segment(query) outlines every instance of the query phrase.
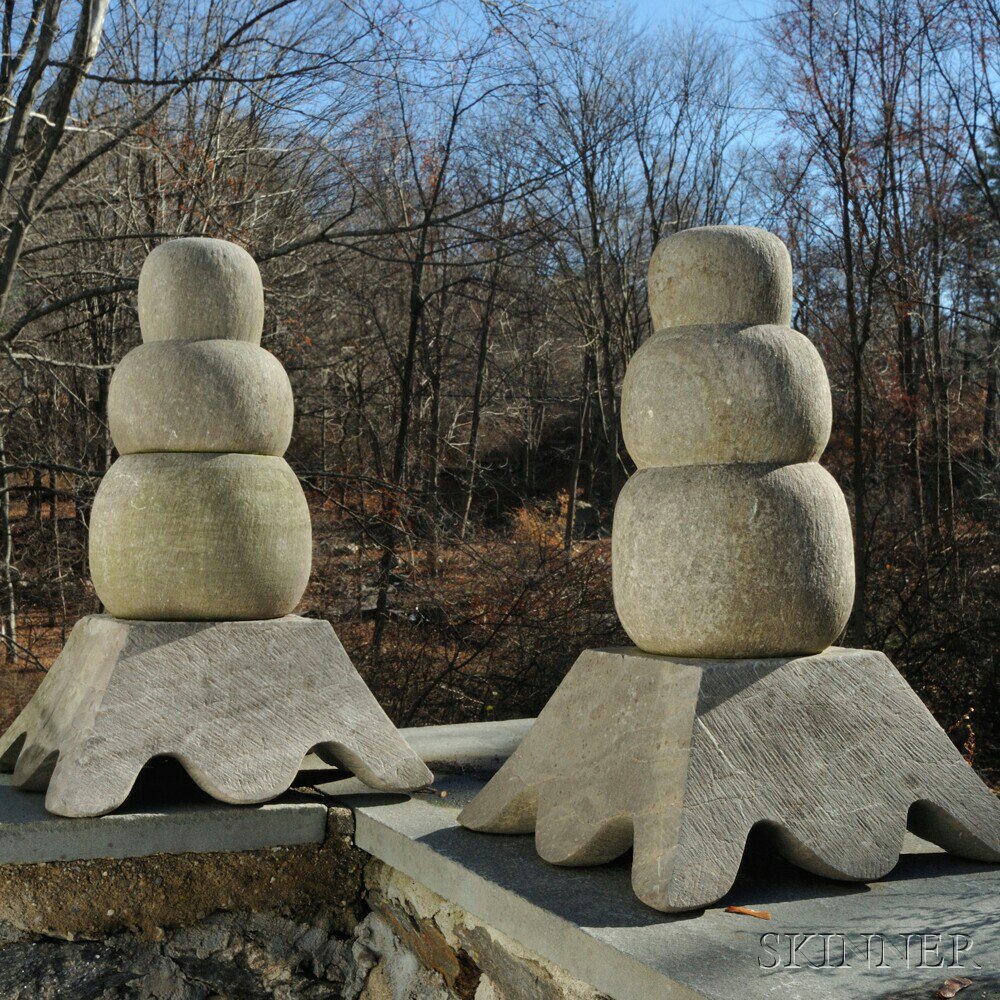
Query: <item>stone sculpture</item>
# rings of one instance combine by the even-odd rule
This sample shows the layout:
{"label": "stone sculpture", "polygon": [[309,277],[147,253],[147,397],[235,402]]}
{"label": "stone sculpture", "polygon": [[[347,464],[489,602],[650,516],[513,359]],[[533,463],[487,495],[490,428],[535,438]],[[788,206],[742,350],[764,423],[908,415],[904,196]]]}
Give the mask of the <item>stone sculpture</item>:
{"label": "stone sculpture", "polygon": [[226,241],[192,238],[164,243],[150,254],[140,274],[138,304],[143,343],[129,353],[115,371],[109,390],[108,415],[112,438],[120,456],[104,477],[94,501],[90,525],[90,568],[96,590],[108,612],[117,618],[159,620],[246,620],[278,618],[293,611],[307,585],[311,564],[311,524],[305,497],[293,472],[282,457],[291,437],[293,402],[288,376],[276,358],[260,346],[263,323],[263,288],[256,264],[246,251]]}
{"label": "stone sculpture", "polygon": [[[660,243],[650,265],[650,309],[657,332],[637,351],[628,368],[622,391],[622,434],[637,469],[620,494],[614,515],[613,584],[616,610],[627,633],[642,651],[669,655],[707,657],[748,657],[820,652],[838,637],[847,623],[853,597],[854,571],[851,526],[846,502],[835,480],[817,463],[830,435],[833,406],[822,360],[807,338],[790,328],[791,264],[781,240],[761,230],[719,228],[688,231]],[[711,322],[691,323],[695,316],[708,316]]]}
{"label": "stone sculpture", "polygon": [[0,741],[0,769],[13,769],[15,785],[47,791],[46,807],[64,816],[98,815],[122,803],[144,763],[157,754],[177,757],[203,789],[222,801],[260,802],[288,789],[305,754],[312,748],[326,761],[347,766],[374,787],[403,791],[427,784],[433,776],[394,728],[352,665],[329,623],[291,615],[307,585],[311,564],[311,525],[307,502],[296,476],[282,457],[291,436],[294,400],[282,365],[260,345],[264,314],[263,286],[256,264],[245,250],[225,241],[197,238],[167,242],[149,254],[140,276],[138,302],[143,343],[122,359],[109,386],[110,432],[120,455],[97,490],[90,523],[90,575],[108,614],[82,618],[34,697]]}
{"label": "stone sculpture", "polygon": [[896,864],[906,827],[953,853],[978,860],[1000,861],[1000,803],[981,782],[884,654],[831,647],[847,623],[854,594],[851,528],[845,500],[835,481],[817,463],[831,432],[831,394],[821,359],[807,339],[791,328],[791,263],[783,243],[763,230],[739,227],[707,227],[678,234],[660,243],[650,264],[649,299],[655,333],[632,358],[622,391],[622,436],[638,468],[617,499],[612,540],[613,590],[617,614],[636,647],[586,651],[581,655],[516,752],[459,817],[469,829],[497,833],[534,833],[540,856],[558,865],[605,863],[633,847],[632,880],[637,897],[656,909],[677,912],[718,901],[733,883],[752,827],[770,830],[777,849],[806,870],[834,878],[868,881],[885,875]]}

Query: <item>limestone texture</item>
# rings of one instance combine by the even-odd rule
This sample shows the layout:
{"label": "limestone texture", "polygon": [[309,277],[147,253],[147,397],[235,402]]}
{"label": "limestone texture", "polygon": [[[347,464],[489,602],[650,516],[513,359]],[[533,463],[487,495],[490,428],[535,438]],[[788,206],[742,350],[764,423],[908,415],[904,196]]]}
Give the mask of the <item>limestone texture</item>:
{"label": "limestone texture", "polygon": [[12,771],[15,786],[46,791],[46,810],[62,816],[96,816],[113,810],[125,800],[143,766],[155,756],[174,756],[199,786],[217,800],[238,804],[266,801],[289,788],[310,749],[328,763],[347,768],[372,787],[396,791],[419,788],[432,781],[432,775],[394,727],[360,677],[328,622],[291,616],[268,622],[127,622],[103,615],[82,618],[32,700],[0,740],[0,768]]}
{"label": "limestone texture", "polygon": [[95,498],[90,535],[90,569],[98,595],[110,613],[126,619],[171,620],[246,620],[278,618],[292,611],[305,590],[311,566],[311,527],[305,495],[282,455],[290,440],[294,404],[288,377],[277,359],[259,347],[263,318],[263,290],[258,268],[246,250],[225,241],[190,237],[161,244],[146,259],[139,280],[139,317],[144,343],[125,356],[111,381],[108,420],[121,457],[109,470]]}
{"label": "limestone texture", "polygon": [[127,354],[115,371],[109,387],[108,410],[109,425],[114,444],[121,455],[157,452],[238,452],[248,454],[282,456],[288,447],[292,431],[294,408],[291,386],[282,365],[272,354],[253,344],[229,340],[175,341],[144,343]]}
{"label": "limestone texture", "polygon": [[147,257],[140,274],[138,289],[138,313],[143,340],[148,343],[165,340],[205,340],[226,339],[259,344],[263,328],[264,310],[263,286],[256,263],[246,250],[228,241],[196,237],[172,240],[159,245]]}
{"label": "limestone texture", "polygon": [[490,833],[534,833],[539,856],[557,865],[593,865],[610,861],[632,848],[632,885],[639,900],[666,913],[701,908],[721,898],[733,884],[752,828],[765,829],[786,859],[815,874],[848,881],[870,881],[886,875],[896,865],[906,829],[962,858],[1000,862],[1000,801],[986,788],[887,658],[878,652],[832,648],[817,656],[731,660],[666,658],[626,648],[583,652],[514,755],[458,817],[464,827]]}
{"label": "limestone texture", "polygon": [[832,643],[846,626],[853,598],[854,570],[850,520],[845,498],[831,475],[815,462],[792,465],[722,465],[640,469],[624,486],[617,501],[612,532],[613,595],[618,615],[629,637],[643,650],[677,656],[738,657],[817,653]]}
{"label": "limestone texture", "polygon": [[751,830],[764,831],[790,861],[818,875],[866,882],[885,875],[897,862],[905,828],[953,853],[976,860],[1000,861],[1000,803],[970,769],[919,699],[881,653],[829,648],[847,624],[855,594],[851,521],[842,491],[817,461],[830,430],[830,391],[817,353],[786,325],[792,293],[788,254],[778,239],[759,230],[718,227],[677,234],[658,246],[650,267],[650,306],[659,331],[632,359],[622,392],[623,436],[639,467],[617,498],[612,537],[613,594],[619,620],[637,648],[585,651],[513,755],[458,817],[464,827],[490,833],[534,833],[538,854],[556,865],[591,865],[610,861],[632,848],[632,886],[640,901],[669,913],[708,906],[732,887]]}
{"label": "limestone texture", "polygon": [[246,251],[222,240],[184,239],[160,245],[145,261],[139,280],[138,311],[144,342],[124,359],[112,381],[109,409],[113,438],[121,454],[98,487],[91,513],[88,556],[95,590],[110,616],[83,618],[34,696],[0,741],[0,768],[13,769],[14,785],[46,793],[46,810],[64,816],[99,816],[125,800],[141,768],[154,756],[176,757],[207,794],[229,803],[263,802],[288,789],[309,749],[378,788],[401,791],[427,784],[433,776],[391,723],[357,673],[329,623],[289,617],[304,593],[311,571],[312,543],[309,507],[295,474],[282,457],[291,433],[293,403],[288,377],[278,361],[259,347],[263,320],[263,287],[256,264]]}
{"label": "limestone texture", "polygon": [[294,610],[307,584],[311,566],[311,525],[308,507],[296,476],[282,458],[240,454],[156,453],[123,456],[108,470],[96,494],[90,522],[90,571],[98,595],[110,614],[120,618],[172,621],[227,620],[278,618]]}
{"label": "limestone texture", "polygon": [[800,463],[817,461],[829,440],[832,418],[831,394],[823,362],[810,340],[794,330],[777,326],[703,325],[668,329],[653,335],[638,349],[627,369],[622,391],[621,424],[624,443],[638,468],[731,463]]}
{"label": "limestone texture", "polygon": [[650,264],[648,285],[651,312],[657,332],[632,356],[622,388],[622,437],[638,469],[617,498],[612,537],[613,594],[618,617],[633,643],[649,653],[716,658],[790,655],[819,652],[837,639],[848,621],[855,591],[851,522],[844,497],[834,480],[816,463],[829,439],[832,415],[831,393],[822,360],[807,339],[787,326],[791,308],[791,265],[787,250],[775,235],[748,227],[706,227],[677,233],[658,244]]}
{"label": "limestone texture", "polygon": [[705,324],[739,324],[745,326],[772,324],[788,327],[791,319],[792,269],[788,251],[778,237],[762,229],[736,226],[713,226],[684,230],[658,243],[650,262],[648,280],[649,306],[655,332],[671,327]]}

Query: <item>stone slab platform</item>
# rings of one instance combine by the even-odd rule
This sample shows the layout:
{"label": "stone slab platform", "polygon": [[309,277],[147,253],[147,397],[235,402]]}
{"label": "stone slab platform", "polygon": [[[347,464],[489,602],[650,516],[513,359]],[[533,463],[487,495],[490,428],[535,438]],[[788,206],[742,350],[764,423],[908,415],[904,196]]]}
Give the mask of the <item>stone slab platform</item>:
{"label": "stone slab platform", "polygon": [[242,851],[322,842],[326,833],[327,809],[324,803],[291,793],[272,803],[235,808],[211,801],[196,800],[193,791],[188,797],[156,806],[134,801],[111,815],[94,818],[68,818],[53,816],[44,810],[44,795],[11,787],[11,775],[0,775],[0,864],[52,862],[107,858],[143,857],[160,854]]}
{"label": "stone slab platform", "polygon": [[[126,804],[111,815],[91,819],[58,817],[45,812],[43,794],[12,788],[12,775],[0,773],[0,865],[149,856],[157,854],[244,851],[322,842],[326,833],[327,804],[319,799],[290,792],[264,805],[233,807],[215,801],[198,791],[176,766],[160,764],[147,768]],[[412,746],[437,772],[466,772],[490,775],[513,753],[533,719],[459,726],[435,726],[406,730]],[[312,754],[307,757],[297,783],[304,786],[335,777],[340,773]]]}
{"label": "stone slab platform", "polygon": [[202,790],[221,802],[244,805],[267,802],[291,787],[310,749],[331,765],[350,771],[374,788],[401,792],[425,786],[432,773],[402,738],[358,673],[329,621],[294,616],[254,621],[126,621],[105,614],[84,616],[75,624],[63,650],[24,709],[0,737],[0,771],[12,772],[12,784],[30,791],[46,790],[46,810],[64,817],[96,817],[122,806],[149,761],[166,754],[177,760]]}
{"label": "stone slab platform", "polygon": [[[710,1000],[929,999],[948,976],[963,975],[974,981],[959,1000],[1000,998],[1000,867],[959,861],[910,836],[898,866],[885,880],[867,885],[836,883],[801,871],[776,858],[765,844],[753,844],[732,892],[715,906],[688,914],[668,915],[646,908],[631,892],[628,857],[598,868],[555,868],[537,857],[532,836],[481,835],[458,827],[457,814],[522,739],[529,721],[408,730],[402,733],[438,776],[432,790],[411,797],[373,792],[314,759],[299,776],[298,786],[314,788],[312,794],[288,794],[268,805],[236,807],[209,801],[164,765],[152,769],[120,811],[99,819],[63,819],[45,814],[41,795],[15,790],[0,780],[0,864],[189,852],[237,851],[320,842],[324,836],[328,803],[339,802],[355,810],[356,845],[616,1000],[706,998]],[[823,933],[844,936],[849,968],[822,968],[823,938],[802,938]],[[769,911],[770,921],[724,912],[729,904]],[[960,968],[925,967],[952,960],[955,942],[962,948]],[[789,968],[789,950],[797,944],[797,968]],[[870,960],[863,952],[866,936],[873,936]],[[832,959],[840,959],[839,938],[833,938]]]}
{"label": "stone slab platform", "polygon": [[757,659],[690,659],[649,654],[631,646],[583,651],[517,750],[458,818],[463,827],[486,834],[533,834],[539,856],[552,864],[585,867],[612,861],[632,849],[632,888],[643,903],[662,912],[688,912],[716,903],[733,885],[750,832],[764,827],[782,856],[815,875],[852,882],[878,881],[896,866],[906,829],[967,861],[1000,863],[1000,804],[886,656],[873,650],[830,648],[816,655]]}
{"label": "stone slab platform", "polygon": [[[438,777],[433,790],[407,798],[369,792],[353,779],[322,785],[321,790],[354,809],[356,845],[617,1000],[736,1000],[837,1000],[851,998],[932,998],[947,977],[962,974],[975,984],[958,995],[963,1000],[1000,998],[1000,866],[961,861],[908,834],[899,864],[885,880],[868,885],[840,883],[811,875],[778,858],[764,842],[753,843],[731,893],[701,912],[667,915],[646,907],[635,898],[630,883],[630,858],[596,868],[556,868],[536,855],[532,836],[475,834],[458,826],[457,813],[484,785],[482,778],[456,775]],[[823,964],[824,938],[803,936],[829,934],[832,961],[839,964],[844,940],[849,968],[809,968]],[[769,912],[770,920],[724,912],[732,904]],[[956,941],[961,968],[920,968],[919,964],[951,964]],[[796,945],[797,968],[789,968],[790,947]],[[770,972],[760,966],[781,965]]]}

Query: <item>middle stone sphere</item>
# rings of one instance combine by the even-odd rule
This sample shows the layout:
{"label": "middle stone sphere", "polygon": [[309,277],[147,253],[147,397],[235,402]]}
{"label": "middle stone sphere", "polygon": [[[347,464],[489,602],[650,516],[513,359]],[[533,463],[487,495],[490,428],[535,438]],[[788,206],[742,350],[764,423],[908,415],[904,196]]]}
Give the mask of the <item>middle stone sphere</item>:
{"label": "middle stone sphere", "polygon": [[819,353],[807,338],[793,329],[775,326],[700,325],[670,328],[653,335],[638,349],[627,369],[622,390],[621,421],[624,442],[637,467],[743,463],[798,463],[818,460],[828,440],[832,421],[832,402],[827,376]]}
{"label": "middle stone sphere", "polygon": [[294,472],[281,457],[232,454],[156,453],[123,456],[108,470],[95,496],[90,525],[90,570],[96,590],[110,615],[125,619],[174,620],[245,620],[278,618],[293,611],[305,589],[311,568],[311,524],[307,502]]}
{"label": "middle stone sphere", "polygon": [[640,649],[660,655],[719,658],[768,657],[817,653],[833,643],[846,625],[853,601],[854,571],[851,526],[846,502],[834,478],[815,462],[792,465],[730,465],[640,469],[622,489],[615,510],[612,539],[613,588],[616,611],[626,632]]}
{"label": "middle stone sphere", "polygon": [[111,435],[120,455],[153,452],[234,452],[279,456],[285,453],[292,432],[294,405],[290,381],[280,362],[267,351],[253,344],[231,340],[171,341],[144,343],[131,350],[116,368],[109,387],[108,414]]}

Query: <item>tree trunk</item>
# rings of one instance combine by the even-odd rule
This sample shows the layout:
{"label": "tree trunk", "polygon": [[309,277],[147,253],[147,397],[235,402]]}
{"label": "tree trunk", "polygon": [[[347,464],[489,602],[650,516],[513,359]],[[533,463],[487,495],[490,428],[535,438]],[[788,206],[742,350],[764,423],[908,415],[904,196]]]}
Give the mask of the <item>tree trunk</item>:
{"label": "tree trunk", "polygon": [[868,567],[867,548],[867,490],[864,451],[865,413],[863,389],[863,370],[861,350],[856,346],[852,353],[852,482],[855,531],[855,595],[850,628],[853,642],[860,647],[865,646],[867,629],[866,612],[866,598]]}
{"label": "tree trunk", "polygon": [[564,539],[564,549],[570,551],[572,547],[575,525],[576,508],[580,469],[584,451],[590,403],[593,357],[588,346],[584,358],[581,394],[578,413],[577,432],[568,487],[567,509],[566,513]]}
{"label": "tree trunk", "polygon": [[0,626],[5,645],[5,661],[13,665],[17,660],[17,600],[14,569],[12,564],[14,549],[10,505],[10,485],[7,470],[7,460],[3,416],[0,420],[0,543],[3,547],[4,556],[3,564],[4,605]]}
{"label": "tree trunk", "polygon": [[371,643],[371,654],[376,658],[380,654],[388,612],[389,577],[395,564],[399,530],[392,518],[399,513],[399,498],[405,486],[407,466],[407,453],[413,401],[413,381],[418,337],[424,306],[422,290],[427,233],[426,226],[421,235],[419,250],[411,270],[409,298],[409,315],[405,356],[401,377],[400,404],[391,475],[391,482],[396,492],[389,502],[384,528],[383,554],[380,560],[374,625]]}
{"label": "tree trunk", "polygon": [[[467,467],[462,521],[460,531],[460,538],[464,540],[467,531],[476,481],[478,445],[482,399],[484,390],[492,322],[492,317],[497,285],[498,268],[494,267],[492,277],[479,329],[475,376],[473,391],[469,441],[467,452]],[[525,455],[526,465],[528,460],[526,450]],[[527,440],[524,447],[528,448]]]}

